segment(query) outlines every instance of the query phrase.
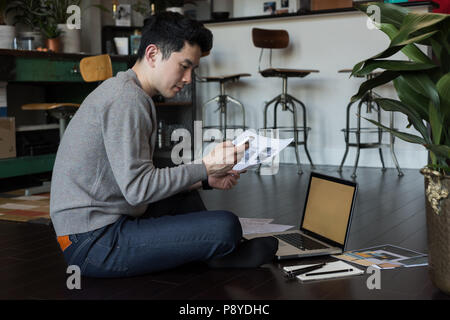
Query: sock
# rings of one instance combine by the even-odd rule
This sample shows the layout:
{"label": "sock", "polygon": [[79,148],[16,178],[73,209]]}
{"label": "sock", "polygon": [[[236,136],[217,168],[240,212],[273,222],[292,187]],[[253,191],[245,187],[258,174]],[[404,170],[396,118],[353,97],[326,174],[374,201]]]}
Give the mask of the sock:
{"label": "sock", "polygon": [[273,237],[260,237],[247,240],[239,244],[234,251],[227,255],[222,257],[210,259],[207,263],[207,265],[212,268],[255,268],[260,266],[273,260],[278,249],[278,240]]}

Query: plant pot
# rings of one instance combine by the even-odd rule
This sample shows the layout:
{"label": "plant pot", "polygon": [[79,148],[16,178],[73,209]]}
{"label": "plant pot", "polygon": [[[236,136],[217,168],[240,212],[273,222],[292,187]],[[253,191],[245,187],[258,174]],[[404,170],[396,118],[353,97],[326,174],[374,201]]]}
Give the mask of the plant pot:
{"label": "plant pot", "polygon": [[81,52],[81,30],[77,29],[69,29],[66,24],[58,24],[58,29],[62,30],[61,39],[62,45],[62,49],[64,53],[77,53]]}
{"label": "plant pot", "polygon": [[62,37],[56,37],[58,38],[47,39],[46,41],[46,45],[49,50],[54,52],[57,53],[61,52],[62,47],[61,38]]}
{"label": "plant pot", "polygon": [[449,194],[450,186],[450,176],[444,176],[435,171],[425,168],[420,171],[425,178],[426,213],[428,241],[429,274],[433,284],[445,293],[450,295],[450,198]]}
{"label": "plant pot", "polygon": [[0,48],[7,49],[11,49],[13,44],[13,42],[15,35],[15,28],[14,26],[4,25],[0,25]]}

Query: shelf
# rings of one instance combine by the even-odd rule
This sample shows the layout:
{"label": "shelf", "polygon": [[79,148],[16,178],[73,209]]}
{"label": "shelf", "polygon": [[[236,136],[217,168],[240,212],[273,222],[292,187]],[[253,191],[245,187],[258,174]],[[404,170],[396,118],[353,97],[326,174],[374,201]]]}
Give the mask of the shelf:
{"label": "shelf", "polygon": [[[352,7],[350,8],[344,8],[324,10],[312,11],[301,11],[294,13],[288,13],[269,15],[245,16],[226,19],[216,20],[212,19],[210,20],[206,20],[200,21],[205,24],[220,23],[225,23],[246,21],[268,19],[272,19],[292,17],[312,16],[328,14],[333,13],[343,13],[347,12],[358,11],[358,9]],[[428,5],[435,7],[438,7],[438,5],[431,1],[414,1],[416,2],[398,3],[395,4],[404,7],[412,7]]]}
{"label": "shelf", "polygon": [[0,178],[6,178],[26,175],[47,172],[52,171],[56,155],[57,154],[45,154],[47,155],[32,156],[4,159],[0,159]]}
{"label": "shelf", "polygon": [[[89,57],[94,54],[88,53],[65,53],[43,52],[35,50],[27,50],[5,49],[0,49],[0,55],[5,56],[23,57],[30,58],[42,58],[50,60],[79,60],[85,57]],[[127,62],[129,60],[129,56],[116,55],[112,56],[112,60],[119,61]]]}

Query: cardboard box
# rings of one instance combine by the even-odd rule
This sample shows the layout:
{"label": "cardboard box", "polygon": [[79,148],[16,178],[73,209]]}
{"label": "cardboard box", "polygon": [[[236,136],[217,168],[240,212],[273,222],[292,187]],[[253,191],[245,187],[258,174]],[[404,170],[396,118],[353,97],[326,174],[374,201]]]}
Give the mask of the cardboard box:
{"label": "cardboard box", "polygon": [[304,10],[311,11],[328,10],[332,9],[349,8],[353,7],[353,1],[351,0],[301,0],[301,9]]}
{"label": "cardboard box", "polygon": [[11,158],[16,157],[16,141],[15,122],[15,118],[11,117],[4,117],[0,119],[0,159]]}

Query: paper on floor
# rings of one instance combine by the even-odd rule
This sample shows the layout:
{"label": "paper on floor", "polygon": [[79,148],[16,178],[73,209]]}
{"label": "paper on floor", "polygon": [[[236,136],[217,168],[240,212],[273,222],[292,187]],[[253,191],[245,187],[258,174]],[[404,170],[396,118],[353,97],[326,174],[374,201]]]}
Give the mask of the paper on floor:
{"label": "paper on floor", "polygon": [[242,228],[244,235],[252,234],[267,233],[278,232],[282,232],[294,227],[289,225],[273,224],[269,223],[274,219],[263,219],[243,218],[239,218]]}

